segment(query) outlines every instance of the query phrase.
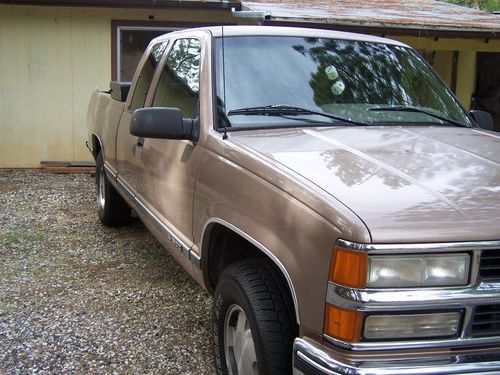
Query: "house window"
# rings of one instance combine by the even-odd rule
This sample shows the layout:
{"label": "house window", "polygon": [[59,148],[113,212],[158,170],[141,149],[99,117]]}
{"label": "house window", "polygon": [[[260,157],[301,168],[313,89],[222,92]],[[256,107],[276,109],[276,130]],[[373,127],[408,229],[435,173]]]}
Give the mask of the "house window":
{"label": "house window", "polygon": [[119,20],[111,20],[112,46],[112,80],[119,81],[131,81],[135,72],[137,66],[144,52],[150,41],[156,37],[172,31],[196,27],[205,25],[200,23],[182,22],[160,21],[153,20],[149,21]]}
{"label": "house window", "polygon": [[152,39],[156,37],[174,30],[173,28],[159,27],[124,26],[118,26],[116,29],[117,48],[116,53],[116,65],[115,69],[116,75],[115,79],[119,81],[128,81],[132,80],[134,74],[137,66],[146,48]]}

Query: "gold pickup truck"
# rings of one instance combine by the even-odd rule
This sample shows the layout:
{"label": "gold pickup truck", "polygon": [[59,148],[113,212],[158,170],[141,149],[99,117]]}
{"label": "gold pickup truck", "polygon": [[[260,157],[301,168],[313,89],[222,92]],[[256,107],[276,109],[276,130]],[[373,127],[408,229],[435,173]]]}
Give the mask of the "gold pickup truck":
{"label": "gold pickup truck", "polygon": [[492,117],[481,111],[467,112],[419,54],[402,43],[377,37],[321,30],[254,26],[224,26],[177,31],[154,39],[143,55],[132,82],[112,82],[110,92],[95,92],[88,110],[89,148],[96,160],[97,210],[103,225],[126,225],[133,210],[162,244],[172,244],[172,255],[213,297],[213,347],[217,374],[500,374],[500,135],[492,131]]}

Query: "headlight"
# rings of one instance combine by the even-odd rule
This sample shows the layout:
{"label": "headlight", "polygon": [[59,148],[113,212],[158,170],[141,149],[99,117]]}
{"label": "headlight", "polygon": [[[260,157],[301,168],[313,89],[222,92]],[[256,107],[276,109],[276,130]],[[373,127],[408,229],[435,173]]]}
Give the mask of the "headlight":
{"label": "headlight", "polygon": [[392,255],[369,255],[363,252],[359,252],[336,247],[333,255],[329,277],[330,281],[339,285],[356,288],[403,288],[441,286],[439,287],[468,285],[471,257],[466,253],[451,253],[437,254],[433,253]]}
{"label": "headlight", "polygon": [[466,285],[468,282],[470,255],[461,253],[463,254],[445,254],[441,255],[427,254],[411,255],[389,256],[368,256],[368,269],[367,286],[374,288],[424,287],[437,286],[451,286]]}
{"label": "headlight", "polygon": [[390,315],[370,315],[365,319],[364,336],[367,339],[408,339],[455,336],[458,332],[460,320],[460,312],[448,312],[446,313],[422,314]]}

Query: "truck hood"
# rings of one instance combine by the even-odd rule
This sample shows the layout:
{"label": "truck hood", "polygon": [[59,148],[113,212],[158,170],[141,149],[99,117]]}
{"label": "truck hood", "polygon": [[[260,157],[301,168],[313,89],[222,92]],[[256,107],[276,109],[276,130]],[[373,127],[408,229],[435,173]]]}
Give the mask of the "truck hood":
{"label": "truck hood", "polygon": [[402,127],[356,127],[301,129],[233,133],[234,139],[269,157],[305,178],[334,197],[352,210],[366,225],[375,243],[490,240],[500,240],[500,134],[467,128],[406,126]]}

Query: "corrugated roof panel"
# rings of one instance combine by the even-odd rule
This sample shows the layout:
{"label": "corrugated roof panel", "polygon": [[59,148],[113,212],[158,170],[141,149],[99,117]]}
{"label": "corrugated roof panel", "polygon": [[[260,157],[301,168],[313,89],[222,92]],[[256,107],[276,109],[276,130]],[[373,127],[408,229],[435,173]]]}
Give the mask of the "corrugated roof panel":
{"label": "corrugated roof panel", "polygon": [[477,10],[433,0],[416,0],[408,1],[386,0],[337,0],[333,1],[317,0],[254,0],[250,2],[243,2],[243,7],[250,10],[267,12],[273,20],[326,23],[343,25],[384,27],[411,28],[456,31],[472,31],[489,32],[495,34],[500,32],[500,16]]}

